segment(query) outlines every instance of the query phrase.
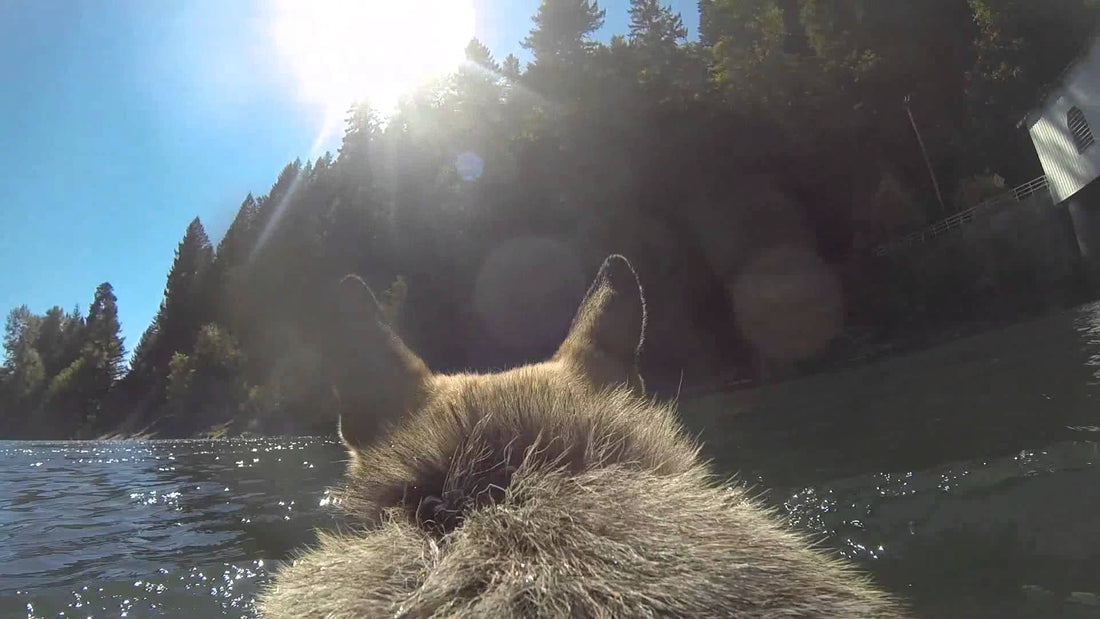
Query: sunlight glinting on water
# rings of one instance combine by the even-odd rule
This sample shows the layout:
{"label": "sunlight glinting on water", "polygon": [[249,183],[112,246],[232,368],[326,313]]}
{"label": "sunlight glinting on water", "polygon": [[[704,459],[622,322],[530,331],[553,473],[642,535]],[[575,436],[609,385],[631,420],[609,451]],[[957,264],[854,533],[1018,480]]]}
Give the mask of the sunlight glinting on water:
{"label": "sunlight glinting on water", "polygon": [[[342,454],[332,440],[303,438],[218,441],[203,440],[34,443],[0,443],[0,609],[23,608],[27,617],[66,616],[147,616],[151,614],[175,616],[251,616],[258,587],[267,580],[270,559],[250,549],[250,539],[285,538],[288,545],[308,541],[313,527],[332,519],[325,487],[341,469]],[[278,481],[263,478],[276,470]]]}

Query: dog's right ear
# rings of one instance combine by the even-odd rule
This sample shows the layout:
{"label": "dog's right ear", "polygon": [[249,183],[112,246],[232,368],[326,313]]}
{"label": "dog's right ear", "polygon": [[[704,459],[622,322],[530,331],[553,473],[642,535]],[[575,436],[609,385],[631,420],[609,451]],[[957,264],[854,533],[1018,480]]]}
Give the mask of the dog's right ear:
{"label": "dog's right ear", "polygon": [[337,322],[334,339],[336,380],[340,399],[340,436],[348,447],[361,447],[370,443],[385,425],[416,409],[423,403],[431,373],[425,363],[407,347],[385,322],[384,313],[371,289],[358,276],[348,275],[341,280],[337,292]]}
{"label": "dog's right ear", "polygon": [[637,274],[627,259],[620,255],[611,255],[604,262],[575,316],[567,337],[555,354],[554,359],[568,362],[593,384],[600,387],[623,384],[640,393],[644,393],[644,383],[638,371],[638,360],[643,343],[646,324],[646,312],[644,296]]}

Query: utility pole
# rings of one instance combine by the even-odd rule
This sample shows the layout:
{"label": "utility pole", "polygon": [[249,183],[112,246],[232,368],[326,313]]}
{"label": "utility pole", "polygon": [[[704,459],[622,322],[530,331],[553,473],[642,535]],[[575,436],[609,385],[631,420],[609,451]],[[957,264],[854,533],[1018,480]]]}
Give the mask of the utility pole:
{"label": "utility pole", "polygon": [[938,201],[941,207],[941,213],[946,216],[947,210],[941,194],[940,188],[931,163],[924,143],[916,123],[910,107],[911,94],[907,94],[904,98],[904,105],[913,128],[924,159],[927,166]]}

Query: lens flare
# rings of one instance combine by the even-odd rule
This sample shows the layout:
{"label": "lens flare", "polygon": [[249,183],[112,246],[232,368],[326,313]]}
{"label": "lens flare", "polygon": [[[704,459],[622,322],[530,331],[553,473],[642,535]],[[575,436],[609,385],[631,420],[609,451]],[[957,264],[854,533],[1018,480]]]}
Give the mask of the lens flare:
{"label": "lens flare", "polygon": [[460,154],[456,157],[455,164],[456,171],[460,178],[466,181],[473,181],[479,179],[483,172],[484,166],[483,159],[474,152],[468,151]]}

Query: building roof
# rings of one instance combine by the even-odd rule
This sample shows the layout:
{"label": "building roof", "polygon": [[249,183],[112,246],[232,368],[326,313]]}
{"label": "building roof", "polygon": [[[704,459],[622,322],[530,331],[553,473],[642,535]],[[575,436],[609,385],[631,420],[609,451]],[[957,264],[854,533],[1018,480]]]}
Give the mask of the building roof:
{"label": "building roof", "polygon": [[1036,115],[1045,108],[1051,96],[1064,85],[1065,78],[1085,60],[1087,59],[1094,46],[1100,44],[1100,23],[1097,24],[1089,37],[1082,43],[1081,47],[1064,69],[1058,75],[1038,90],[1038,104],[1028,111],[1026,115],[1016,123],[1016,128],[1028,126],[1036,119]]}

